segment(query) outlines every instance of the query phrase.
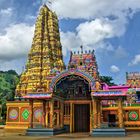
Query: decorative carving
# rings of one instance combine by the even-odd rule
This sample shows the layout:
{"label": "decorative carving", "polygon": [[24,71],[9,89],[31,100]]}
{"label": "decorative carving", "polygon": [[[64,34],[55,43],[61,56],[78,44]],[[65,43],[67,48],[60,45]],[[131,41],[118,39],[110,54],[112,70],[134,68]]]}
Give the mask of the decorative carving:
{"label": "decorative carving", "polygon": [[22,113],[22,118],[23,116],[24,120],[27,120],[29,118],[29,114],[30,114],[28,110],[26,108]]}
{"label": "decorative carving", "polygon": [[19,114],[18,113],[17,109],[11,109],[9,113],[9,118],[12,120],[17,120]]}
{"label": "decorative carving", "polygon": [[139,118],[139,116],[137,112],[135,111],[130,111],[129,114],[129,120],[132,121],[137,121]]}
{"label": "decorative carving", "polygon": [[41,122],[42,120],[43,113],[41,109],[36,109],[34,112],[34,116],[37,121]]}

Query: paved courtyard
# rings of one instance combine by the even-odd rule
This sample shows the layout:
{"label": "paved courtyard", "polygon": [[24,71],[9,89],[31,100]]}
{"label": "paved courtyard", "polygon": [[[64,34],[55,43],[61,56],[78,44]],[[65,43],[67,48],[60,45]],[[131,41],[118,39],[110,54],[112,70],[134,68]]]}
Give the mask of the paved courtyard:
{"label": "paved courtyard", "polygon": [[3,131],[5,130],[1,129],[0,130],[0,140],[74,140],[72,139],[79,140],[98,140],[96,139],[101,140],[113,140],[111,139],[116,140],[140,140],[140,132],[132,133],[128,133],[126,137],[92,137],[88,135],[90,134],[86,133],[79,133],[67,134],[63,134],[55,136],[25,136],[25,134],[23,133],[7,133]]}

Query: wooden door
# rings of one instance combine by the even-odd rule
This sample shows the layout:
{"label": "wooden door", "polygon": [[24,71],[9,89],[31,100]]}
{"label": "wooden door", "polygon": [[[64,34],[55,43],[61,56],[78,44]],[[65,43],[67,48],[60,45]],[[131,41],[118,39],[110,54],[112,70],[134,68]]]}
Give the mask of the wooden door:
{"label": "wooden door", "polygon": [[74,107],[74,129],[75,127],[74,131],[77,132],[89,132],[90,130],[89,131],[90,127],[90,105],[88,104],[75,104]]}

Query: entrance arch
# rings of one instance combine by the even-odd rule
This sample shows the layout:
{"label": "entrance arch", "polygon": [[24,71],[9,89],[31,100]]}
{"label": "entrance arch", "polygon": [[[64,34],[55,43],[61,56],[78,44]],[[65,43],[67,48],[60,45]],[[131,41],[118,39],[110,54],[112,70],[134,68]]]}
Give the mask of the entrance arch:
{"label": "entrance arch", "polygon": [[52,91],[52,93],[57,82],[63,78],[64,78],[70,75],[75,75],[81,77],[86,80],[89,84],[89,85],[91,88],[91,90],[94,90],[95,88],[95,82],[94,78],[90,75],[84,72],[77,70],[67,70],[63,72],[56,76],[52,81],[50,85],[50,91]]}
{"label": "entrance arch", "polygon": [[82,99],[86,100],[91,98],[91,88],[89,84],[86,80],[81,77],[77,75],[68,75],[68,76],[61,78],[56,84],[53,91],[53,94],[64,98],[64,100],[77,100]]}
{"label": "entrance arch", "polygon": [[53,94],[58,96],[63,97],[64,101],[64,124],[68,126],[70,130],[70,132],[89,132],[90,130],[90,124],[92,123],[90,118],[91,110],[91,93],[94,88],[94,80],[89,74],[76,70],[74,71],[64,71],[54,78],[50,86],[51,89]]}

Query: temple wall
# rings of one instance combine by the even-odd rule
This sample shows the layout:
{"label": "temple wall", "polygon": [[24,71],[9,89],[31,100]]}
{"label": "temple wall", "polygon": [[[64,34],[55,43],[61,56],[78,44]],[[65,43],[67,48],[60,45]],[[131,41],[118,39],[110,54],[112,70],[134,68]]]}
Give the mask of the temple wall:
{"label": "temple wall", "polygon": [[[127,130],[140,130],[140,106],[134,106],[136,107],[130,106],[126,107],[123,107],[123,116],[124,126],[126,129]],[[108,108],[103,108],[104,116],[105,120],[107,119],[107,115],[108,113],[111,114],[116,114],[116,115],[118,119],[118,107],[106,107]]]}
{"label": "temple wall", "polygon": [[[63,106],[62,102],[58,101],[59,100],[46,101],[45,106],[45,110],[47,111],[42,111],[44,110],[43,101],[39,100],[41,101],[34,101],[33,104],[33,123],[32,121],[33,126],[32,127],[35,128],[45,128],[43,127],[50,128],[58,128],[63,127],[63,116],[64,116],[62,112],[63,110]],[[22,129],[24,130],[30,127],[31,127],[31,117],[32,112],[31,107],[32,107],[31,104],[27,101],[15,101],[13,102],[7,102],[7,111],[6,124],[5,129]],[[44,119],[44,112],[46,117]],[[46,123],[44,124],[44,121]],[[52,109],[53,107],[53,111]]]}
{"label": "temple wall", "polygon": [[[7,113],[6,124],[5,129],[27,129],[29,127],[31,116],[31,110],[30,105],[28,101],[15,101],[13,102],[7,102]],[[40,120],[39,119],[42,112],[42,103],[40,102],[35,102],[34,105],[34,114],[35,114],[33,119],[34,123],[39,123],[42,121]]]}
{"label": "temple wall", "polygon": [[[7,117],[5,129],[11,129],[15,131],[15,130],[20,129],[24,130],[30,127],[31,114],[31,110],[30,105],[28,101],[15,101],[13,102],[8,102],[7,105]],[[134,106],[136,107],[130,106],[126,107],[123,107],[123,115],[124,127],[128,130],[140,130],[140,106]],[[34,111],[33,124],[36,125],[40,125],[44,122],[43,121],[41,116],[43,108],[43,103],[41,102],[34,102],[33,113]],[[118,107],[107,107],[102,109],[102,112],[104,112],[102,118],[107,118],[107,114],[116,114],[117,118],[118,118]],[[71,125],[70,112],[71,107],[70,109],[69,103],[64,109],[64,125]],[[46,113],[48,113],[47,110],[48,110],[46,105]],[[57,110],[54,112],[59,113],[58,110],[54,109]],[[46,120],[47,121],[48,121],[47,117]],[[89,122],[91,123],[93,121]],[[118,124],[118,119],[117,121]],[[91,126],[92,128],[92,126],[90,123]]]}

